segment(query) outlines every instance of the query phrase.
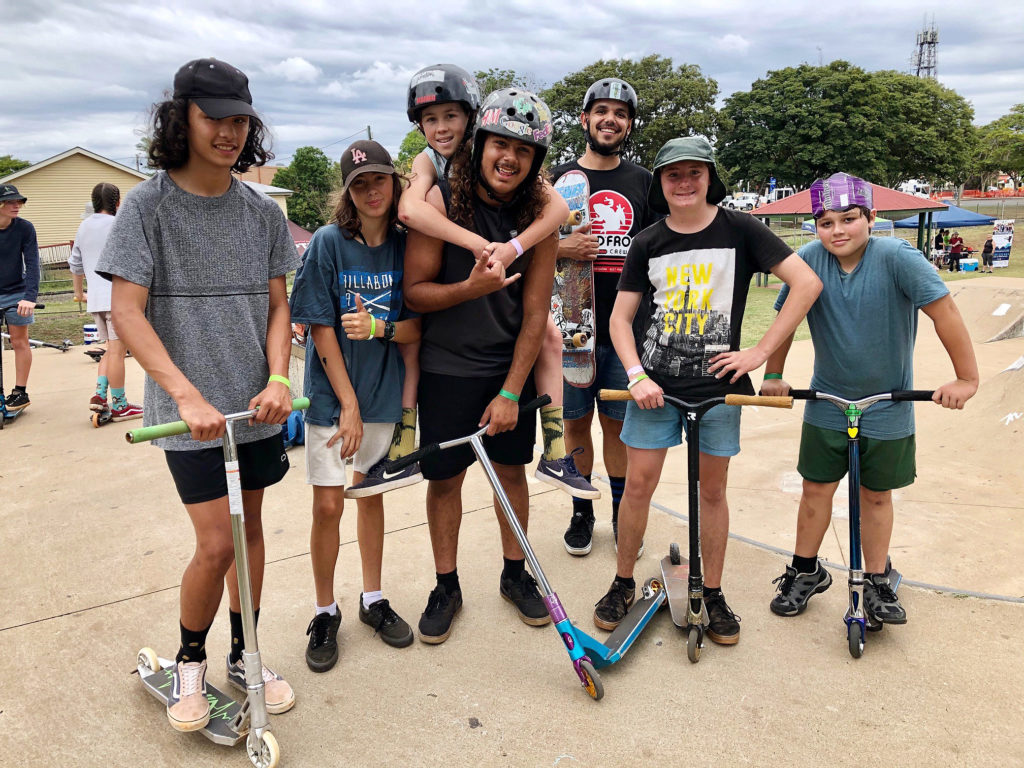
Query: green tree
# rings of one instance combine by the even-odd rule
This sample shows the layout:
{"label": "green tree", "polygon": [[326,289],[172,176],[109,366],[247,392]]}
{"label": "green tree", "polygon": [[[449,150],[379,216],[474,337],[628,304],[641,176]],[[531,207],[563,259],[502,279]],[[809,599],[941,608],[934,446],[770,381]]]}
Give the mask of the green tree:
{"label": "green tree", "polygon": [[978,163],[980,171],[990,174],[1005,173],[1013,180],[1015,187],[1019,187],[1024,177],[1024,104],[1018,104],[1011,108],[1010,112],[978,130]]}
{"label": "green tree", "polygon": [[418,128],[414,128],[408,132],[401,142],[398,155],[396,162],[396,169],[401,173],[406,174],[410,172],[414,158],[428,146],[424,136]]}
{"label": "green tree", "polygon": [[491,92],[504,88],[521,87],[538,95],[542,86],[532,73],[519,73],[514,70],[501,69],[493,67],[485,71],[478,71],[474,73],[481,95],[481,99],[485,99]]}
{"label": "green tree", "polygon": [[30,166],[30,162],[18,159],[8,154],[0,156],[0,179],[10,174],[14,173]]}
{"label": "green tree", "polygon": [[962,183],[971,170],[975,141],[972,107],[958,94],[930,80],[890,71],[871,73],[842,60],[823,66],[803,65],[770,72],[753,84],[750,91],[738,92],[726,99],[718,145],[718,161],[736,178],[743,178],[760,189],[772,175],[781,183],[805,188],[816,178],[842,170],[890,187],[910,177]]}
{"label": "green tree", "polygon": [[273,185],[293,190],[294,194],[288,201],[289,218],[301,226],[311,231],[324,224],[329,216],[329,197],[340,176],[339,166],[332,162],[323,151],[316,147],[307,146],[296,149],[290,165],[276,173]]}
{"label": "green tree", "polygon": [[719,117],[714,105],[718,92],[718,84],[714,79],[704,76],[698,66],[685,64],[674,67],[671,59],[656,54],[637,60],[623,59],[601,60],[566,76],[540,94],[551,110],[554,124],[554,139],[548,156],[551,163],[564,162],[583,155],[586,145],[580,118],[584,97],[589,86],[600,78],[614,76],[624,79],[632,85],[638,95],[638,110],[632,134],[623,152],[624,158],[648,167],[652,165],[658,149],[670,138],[687,135],[703,135],[714,141],[719,129]]}

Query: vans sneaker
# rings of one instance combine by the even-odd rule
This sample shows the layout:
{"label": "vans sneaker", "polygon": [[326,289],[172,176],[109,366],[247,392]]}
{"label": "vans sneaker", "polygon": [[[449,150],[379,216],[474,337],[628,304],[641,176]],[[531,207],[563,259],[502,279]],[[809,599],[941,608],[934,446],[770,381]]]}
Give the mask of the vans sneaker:
{"label": "vans sneaker", "polygon": [[865,574],[864,601],[866,611],[879,622],[891,624],[905,624],[907,620],[906,612],[892,587],[887,574]]}
{"label": "vans sneaker", "polygon": [[771,611],[780,616],[796,616],[804,611],[811,596],[825,591],[832,585],[832,577],[818,561],[816,569],[813,573],[799,573],[791,565],[787,565],[783,575],[773,580],[772,584],[778,584],[777,593],[770,604]]}
{"label": "vans sneaker", "polygon": [[111,410],[111,417],[112,421],[117,422],[141,418],[143,415],[143,408],[134,404],[128,403],[123,408]]}
{"label": "vans sneaker", "polygon": [[563,542],[567,552],[575,556],[584,556],[590,553],[592,546],[592,535],[595,519],[592,513],[588,514],[582,512],[574,511],[570,524],[563,537]]}
{"label": "vans sneaker", "polygon": [[722,590],[717,590],[709,595],[705,596],[704,601],[708,616],[708,625],[706,629],[707,636],[713,641],[719,644],[728,645],[739,643],[740,625],[741,618],[733,612],[726,602]]}
{"label": "vans sneaker", "polygon": [[411,628],[391,607],[387,599],[382,599],[373,603],[367,608],[363,608],[362,594],[359,596],[359,615],[360,621],[372,627],[385,643],[396,648],[406,647],[412,643],[414,636]]}
{"label": "vans sneaker", "polygon": [[576,498],[587,499],[599,499],[601,494],[587,479],[580,474],[575,464],[573,456],[582,452],[583,448],[576,448],[569,454],[559,459],[548,460],[541,457],[538,462],[534,475],[537,479],[563,491]]}
{"label": "vans sneaker", "polygon": [[524,570],[518,579],[506,578],[500,578],[499,590],[502,597],[516,607],[520,619],[525,623],[532,626],[542,626],[550,623],[550,616],[546,606],[539,592],[536,581],[531,574]]}
{"label": "vans sneaker", "polygon": [[309,625],[306,633],[309,637],[305,657],[308,667],[315,672],[325,672],[331,669],[337,662],[339,655],[337,636],[341,621],[341,611],[339,610],[333,615],[326,613],[319,613],[314,616]]}
{"label": "vans sneaker", "polygon": [[200,662],[177,662],[172,669],[172,686],[167,701],[167,717],[173,729],[184,732],[200,730],[208,724],[210,716],[210,704],[206,694],[205,676],[207,669],[207,660]]}
{"label": "vans sneaker", "polygon": [[6,397],[5,404],[8,411],[18,411],[26,407],[31,403],[26,390],[14,390]]}
{"label": "vans sneaker", "polygon": [[91,411],[99,413],[109,408],[107,398],[98,394],[93,394],[90,400],[89,406]]}
{"label": "vans sneaker", "polygon": [[596,626],[605,630],[614,630],[627,614],[635,599],[635,589],[631,590],[616,578],[612,583],[608,591],[596,604],[593,620]]}
{"label": "vans sneaker", "polygon": [[462,607],[461,591],[457,590],[449,595],[443,586],[437,585],[429,595],[427,605],[420,618],[418,628],[421,641],[430,644],[439,644],[444,642],[450,634],[453,621],[455,616]]}
{"label": "vans sneaker", "polygon": [[[262,668],[262,676],[265,687],[265,696],[267,711],[272,714],[280,714],[289,710],[295,705],[295,698],[293,689],[281,676],[271,670],[264,664]],[[227,679],[230,684],[244,692],[247,692],[243,662],[241,658],[233,664],[227,656]]]}
{"label": "vans sneaker", "polygon": [[418,462],[395,472],[388,471],[389,461],[385,456],[369,469],[363,481],[346,489],[344,495],[348,499],[357,499],[380,494],[417,483],[423,480]]}

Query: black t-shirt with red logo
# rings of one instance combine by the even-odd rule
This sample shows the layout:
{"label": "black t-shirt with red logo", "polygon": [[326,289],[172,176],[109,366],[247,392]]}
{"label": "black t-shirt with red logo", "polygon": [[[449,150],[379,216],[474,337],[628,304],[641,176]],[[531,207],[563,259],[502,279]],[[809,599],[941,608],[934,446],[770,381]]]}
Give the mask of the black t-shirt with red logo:
{"label": "black t-shirt with red logo", "polygon": [[596,331],[598,344],[611,345],[608,323],[615,300],[618,280],[632,239],[636,234],[661,218],[659,214],[649,211],[647,205],[647,193],[653,177],[650,171],[628,161],[622,160],[614,170],[590,170],[573,161],[551,169],[553,182],[570,170],[579,170],[587,176],[590,187],[590,200],[589,211],[592,233],[598,236],[599,250],[594,266]]}

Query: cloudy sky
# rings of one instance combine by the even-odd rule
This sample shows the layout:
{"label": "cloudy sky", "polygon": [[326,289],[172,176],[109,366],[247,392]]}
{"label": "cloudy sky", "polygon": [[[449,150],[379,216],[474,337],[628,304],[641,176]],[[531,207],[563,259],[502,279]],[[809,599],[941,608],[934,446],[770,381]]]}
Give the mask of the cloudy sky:
{"label": "cloudy sky", "polygon": [[675,64],[694,64],[719,83],[719,102],[774,69],[842,58],[866,69],[909,70],[917,32],[933,16],[940,33],[938,79],[973,103],[977,124],[989,122],[1024,100],[1024,3],[1014,0],[990,0],[986,3],[912,0],[832,3],[779,0],[644,0],[621,3],[552,2],[548,0],[446,0],[437,13],[424,13],[427,3],[401,0],[181,1],[0,0],[3,60],[0,82],[0,153],[35,162],[77,145],[129,165],[135,165],[135,146],[146,123],[148,107],[169,88],[176,68],[192,58],[215,56],[247,72],[255,105],[272,128],[277,164],[287,164],[296,146],[319,145],[333,158],[366,128],[394,154],[410,126],[405,116],[405,91],[410,75],[420,67],[441,61],[457,63],[473,72],[494,67],[526,73],[544,86],[601,58],[637,58],[654,53],[670,57]]}

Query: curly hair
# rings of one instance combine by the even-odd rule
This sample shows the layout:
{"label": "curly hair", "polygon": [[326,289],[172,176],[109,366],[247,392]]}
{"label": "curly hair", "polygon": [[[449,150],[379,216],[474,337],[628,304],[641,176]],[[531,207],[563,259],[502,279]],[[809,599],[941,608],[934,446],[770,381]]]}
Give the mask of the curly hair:
{"label": "curly hair", "polygon": [[92,207],[95,213],[103,212],[112,215],[116,213],[120,199],[120,191],[118,187],[111,183],[101,182],[94,187],[91,194]]}
{"label": "curly hair", "polygon": [[[333,209],[329,221],[343,230],[350,239],[361,232],[361,223],[358,212],[347,191],[338,191],[332,195]],[[403,189],[408,183],[408,178],[404,175],[397,172],[392,174],[393,179],[392,200],[388,213],[388,229],[394,229],[400,227],[398,216],[398,205]]]}
{"label": "curly hair", "polygon": [[[448,214],[452,221],[467,229],[475,230],[474,211],[474,203],[477,198],[476,188],[481,179],[479,162],[474,162],[472,155],[472,142],[465,142],[450,160],[448,178],[451,191],[451,199]],[[516,223],[518,231],[522,232],[540,216],[549,199],[545,181],[548,177],[546,172],[542,169],[532,181],[524,181],[521,187],[517,190],[514,202],[518,209]]]}
{"label": "curly hair", "polygon": [[[161,170],[172,170],[183,167],[189,160],[188,131],[189,98],[170,98],[153,105],[151,115],[152,129],[148,151],[148,165]],[[244,147],[231,170],[238,173],[243,173],[253,166],[262,166],[275,155],[264,144],[268,137],[268,132],[260,119],[249,116],[249,130]]]}

